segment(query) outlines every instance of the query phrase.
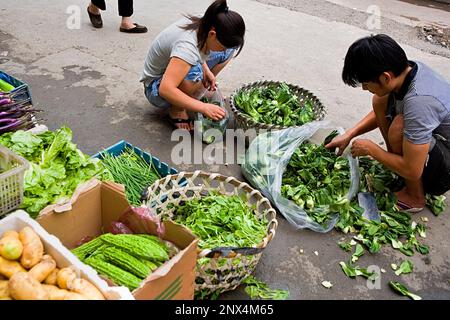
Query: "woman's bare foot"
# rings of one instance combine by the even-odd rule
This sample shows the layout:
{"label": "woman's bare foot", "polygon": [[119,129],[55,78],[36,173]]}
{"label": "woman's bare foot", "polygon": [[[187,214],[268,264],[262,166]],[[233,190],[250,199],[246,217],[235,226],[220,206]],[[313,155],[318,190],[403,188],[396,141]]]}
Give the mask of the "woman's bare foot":
{"label": "woman's bare foot", "polygon": [[[171,119],[174,126],[179,129],[182,129],[190,131],[193,130],[193,124],[189,119],[189,117],[186,111],[186,110],[174,108],[175,107],[171,107],[169,110],[169,116]],[[177,118],[178,119],[186,120],[188,122],[177,122]]]}

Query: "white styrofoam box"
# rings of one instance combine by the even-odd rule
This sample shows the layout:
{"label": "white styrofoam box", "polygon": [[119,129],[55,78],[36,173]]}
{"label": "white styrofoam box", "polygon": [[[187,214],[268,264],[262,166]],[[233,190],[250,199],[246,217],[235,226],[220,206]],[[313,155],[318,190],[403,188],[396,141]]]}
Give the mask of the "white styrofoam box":
{"label": "white styrofoam box", "polygon": [[106,299],[111,300],[135,300],[128,288],[124,287],[111,287],[102,279],[98,275],[94,269],[84,264],[73,254],[54,236],[50,234],[41,227],[40,224],[33,219],[23,210],[19,210],[12,213],[0,221],[0,237],[5,231],[12,230],[18,231],[27,226],[31,227],[39,236],[44,246],[45,253],[46,253],[52,256],[56,262],[58,268],[70,267],[75,270],[80,277],[89,281],[97,287],[102,292]]}

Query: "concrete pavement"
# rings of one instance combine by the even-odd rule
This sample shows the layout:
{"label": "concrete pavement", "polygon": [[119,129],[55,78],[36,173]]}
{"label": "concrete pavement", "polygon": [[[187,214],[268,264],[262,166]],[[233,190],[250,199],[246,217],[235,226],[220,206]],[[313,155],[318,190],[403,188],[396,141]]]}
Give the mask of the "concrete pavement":
{"label": "concrete pavement", "polygon": [[[150,42],[162,29],[185,13],[202,13],[210,2],[205,0],[177,1],[135,1],[135,20],[150,27],[149,34],[133,35],[118,32],[119,20],[115,1],[108,5],[108,11],[103,14],[104,28],[99,30],[91,27],[85,9],[87,2],[76,0],[53,1],[51,7],[45,0],[21,0],[20,3],[0,1],[0,68],[22,79],[31,85],[35,105],[44,110],[44,121],[52,130],[66,124],[73,129],[76,142],[85,153],[92,154],[123,139],[143,148],[171,164],[171,151],[176,142],[170,142],[171,128],[163,119],[161,112],[150,106],[143,95],[143,88],[138,80]],[[277,6],[246,0],[230,0],[228,6],[244,15],[248,30],[245,47],[241,55],[221,74],[219,81],[222,91],[227,95],[244,83],[267,79],[295,83],[312,91],[322,100],[328,111],[327,119],[344,128],[350,127],[370,110],[370,95],[362,90],[346,87],[339,78],[347,47],[356,39],[372,33],[346,19],[336,19],[320,14],[331,5],[336,9],[334,16],[339,18],[339,12],[352,11],[356,17],[362,12],[342,3],[338,4],[325,1],[315,1],[317,11],[296,10],[306,1],[269,1]],[[295,230],[280,216],[280,224],[275,238],[266,250],[255,275],[272,287],[290,290],[291,299],[396,299],[400,298],[387,287],[388,280],[401,280],[413,291],[427,299],[450,299],[450,249],[448,234],[450,223],[447,211],[437,218],[427,211],[414,217],[417,221],[422,215],[429,218],[427,237],[424,242],[431,247],[427,258],[417,254],[411,259],[415,266],[415,273],[401,278],[395,276],[390,268],[390,263],[398,263],[407,257],[387,246],[377,255],[367,254],[360,259],[360,266],[377,265],[387,270],[382,276],[382,285],[380,290],[369,290],[364,279],[353,280],[346,277],[339,267],[339,261],[346,261],[349,256],[336,245],[343,234],[334,231],[326,235]],[[410,57],[425,62],[450,79],[449,50],[432,46],[414,38],[413,34],[403,34],[399,39]],[[203,169],[242,178],[239,166],[197,165],[180,165],[179,170]],[[72,5],[79,6],[81,14],[81,29],[67,29],[68,9]],[[417,11],[419,17],[426,16],[428,8],[416,7],[397,1],[378,1],[378,3],[394,2],[396,12]],[[243,289],[222,295],[222,299],[248,299]],[[395,12],[388,17],[395,27],[411,30],[411,26],[395,18]],[[325,289],[320,283],[326,279],[334,284],[333,289]],[[450,13],[439,10],[440,19],[450,20]],[[369,134],[370,138],[381,141],[380,134]],[[400,29],[386,28],[395,35]],[[287,2],[291,4],[290,10],[285,8]]]}

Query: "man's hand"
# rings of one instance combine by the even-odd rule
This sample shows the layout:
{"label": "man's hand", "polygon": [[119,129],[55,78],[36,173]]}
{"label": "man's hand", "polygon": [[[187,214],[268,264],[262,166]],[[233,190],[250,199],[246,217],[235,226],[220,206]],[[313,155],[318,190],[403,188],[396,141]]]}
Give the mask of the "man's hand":
{"label": "man's hand", "polygon": [[351,153],[354,158],[356,157],[365,156],[371,156],[372,154],[372,150],[373,146],[377,146],[372,141],[365,139],[358,139],[353,142],[351,149]]}
{"label": "man's hand", "polygon": [[226,114],[224,109],[216,105],[207,103],[204,103],[204,108],[202,113],[207,117],[215,121],[218,121],[224,118]]}
{"label": "man's hand", "polygon": [[342,154],[345,149],[349,144],[352,138],[348,133],[344,133],[344,134],[333,139],[330,143],[325,146],[326,148],[330,149],[339,148],[338,155],[342,155]]}

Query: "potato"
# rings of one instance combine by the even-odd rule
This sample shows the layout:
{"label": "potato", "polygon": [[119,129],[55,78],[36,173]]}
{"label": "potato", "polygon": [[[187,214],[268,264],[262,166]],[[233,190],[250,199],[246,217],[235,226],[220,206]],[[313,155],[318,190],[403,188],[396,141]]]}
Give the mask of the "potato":
{"label": "potato", "polygon": [[11,260],[15,260],[19,259],[22,254],[23,249],[23,245],[19,239],[19,235],[17,232],[13,231],[6,231],[0,241],[0,256],[1,256],[6,259]]}
{"label": "potato", "polygon": [[80,294],[74,292],[70,292],[70,290],[66,295],[64,300],[85,300],[83,301],[89,300],[86,297]]}
{"label": "potato", "polygon": [[87,300],[85,297],[79,294],[71,292],[67,290],[63,289],[61,289],[53,285],[49,285],[43,284],[43,287],[49,295],[50,300]]}
{"label": "potato", "polygon": [[69,268],[63,268],[58,272],[57,277],[57,285],[62,289],[68,289],[72,281],[74,281],[77,277],[73,269]]}
{"label": "potato", "polygon": [[20,272],[26,272],[26,270],[22,267],[20,263],[16,261],[11,261],[0,257],[0,274],[8,278],[11,278],[15,273]]}
{"label": "potato", "polygon": [[88,281],[84,279],[78,279],[80,278],[73,280],[69,285],[69,290],[76,293],[80,294],[87,298],[89,300],[105,300],[105,298],[98,288]]}
{"label": "potato", "polygon": [[19,233],[19,238],[23,245],[23,252],[20,261],[23,267],[27,269],[31,268],[40,262],[43,256],[44,252],[44,247],[39,237],[34,230],[29,227],[24,227]]}
{"label": "potato", "polygon": [[56,267],[44,281],[45,284],[50,285],[57,285],[57,276],[60,269],[57,268]]}
{"label": "potato", "polygon": [[9,281],[8,287],[10,292],[11,297],[16,300],[49,300],[49,295],[42,285],[34,278],[27,273],[23,272],[18,272],[13,275]]}
{"label": "potato", "polygon": [[44,255],[42,259],[39,263],[29,270],[29,275],[30,275],[40,282],[43,282],[52,272],[56,267],[56,263],[54,259],[49,255]]}
{"label": "potato", "polygon": [[0,299],[7,298],[9,298],[10,294],[9,295],[8,281],[3,280],[1,281],[0,282]]}

